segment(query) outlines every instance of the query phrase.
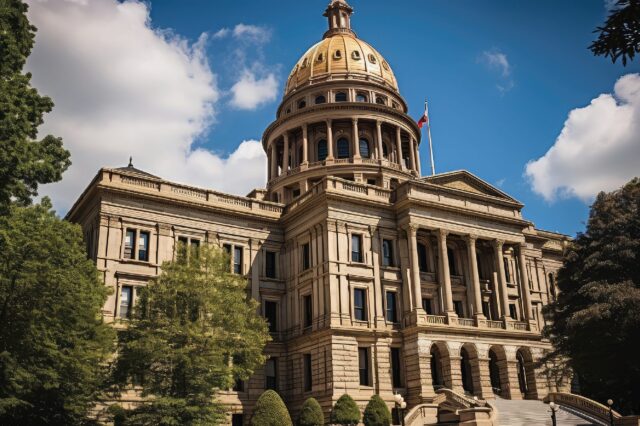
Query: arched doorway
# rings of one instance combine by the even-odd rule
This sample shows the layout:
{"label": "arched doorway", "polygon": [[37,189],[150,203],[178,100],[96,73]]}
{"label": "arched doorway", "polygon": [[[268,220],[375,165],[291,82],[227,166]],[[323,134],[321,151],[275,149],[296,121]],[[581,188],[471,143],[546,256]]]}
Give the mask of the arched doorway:
{"label": "arched doorway", "polygon": [[441,352],[436,344],[432,345],[430,353],[431,357],[430,364],[431,362],[431,370],[432,382],[434,390],[436,390],[445,387],[443,371],[442,364],[442,356]]}
{"label": "arched doorway", "polygon": [[461,372],[463,388],[464,392],[470,394],[474,395],[474,385],[473,380],[472,369],[470,360],[470,356],[466,348],[462,346],[460,353]]}
{"label": "arched doorway", "polygon": [[525,364],[521,351],[516,352],[517,368],[519,388],[520,392],[524,395],[526,395],[528,390],[527,385],[526,375]]}
{"label": "arched doorway", "polygon": [[518,375],[518,379],[519,389],[524,398],[529,399],[537,399],[538,396],[533,357],[529,348],[523,347],[517,350],[516,356]]}
{"label": "arched doorway", "polygon": [[500,395],[502,391],[502,387],[500,375],[500,371],[498,363],[498,357],[496,353],[493,349],[489,349],[489,370],[491,386],[494,394]]}

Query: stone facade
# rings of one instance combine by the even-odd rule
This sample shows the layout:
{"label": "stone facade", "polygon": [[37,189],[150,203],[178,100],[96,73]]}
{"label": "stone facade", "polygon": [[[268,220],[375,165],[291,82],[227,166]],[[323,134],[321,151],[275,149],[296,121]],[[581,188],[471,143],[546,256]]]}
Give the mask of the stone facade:
{"label": "stone facade", "polygon": [[266,346],[269,364],[236,390],[223,391],[220,396],[238,422],[247,422],[256,399],[268,386],[277,388],[295,417],[304,399],[313,395],[326,411],[346,391],[363,407],[376,392],[392,406],[394,393],[402,393],[410,408],[433,402],[440,386],[486,399],[498,393],[507,399],[542,398],[560,385],[535,371],[534,364],[551,346],[541,337],[542,307],[555,297],[554,279],[568,237],[537,229],[521,215],[523,204],[464,170],[421,177],[419,160],[420,130],[409,116],[390,67],[380,54],[356,37],[350,27],[351,8],[343,0],[334,0],[325,12],[330,24],[324,39],[305,54],[293,70],[276,120],[266,130],[262,141],[269,161],[267,188],[254,190],[246,198],[174,183],[130,167],[100,170],[68,214],[68,219],[82,225],[90,256],[95,260],[106,284],[114,290],[104,306],[104,318],[121,327],[136,301],[136,290],[160,272],[161,263],[175,259],[178,243],[219,245],[230,251],[235,271],[247,277],[251,296],[261,302],[261,312],[271,319],[273,341]]}

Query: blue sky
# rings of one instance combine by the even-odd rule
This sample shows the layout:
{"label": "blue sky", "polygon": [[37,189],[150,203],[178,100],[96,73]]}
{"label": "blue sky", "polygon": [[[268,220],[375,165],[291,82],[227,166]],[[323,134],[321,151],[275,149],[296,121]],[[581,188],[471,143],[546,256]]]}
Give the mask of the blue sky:
{"label": "blue sky", "polygon": [[[640,71],[638,60],[626,67],[592,55],[586,48],[594,38],[593,29],[603,23],[607,13],[604,0],[557,1],[437,0],[406,0],[398,3],[381,0],[349,0],[355,11],[351,23],[358,36],[371,44],[386,57],[397,77],[401,93],[408,102],[411,117],[420,118],[425,96],[429,99],[437,172],[466,169],[500,188],[525,204],[524,216],[540,228],[572,234],[583,229],[588,214],[589,190],[614,188],[638,173],[633,164],[613,184],[605,179],[616,167],[615,161],[609,158],[600,181],[591,182],[588,189],[571,189],[571,184],[554,175],[553,191],[533,192],[531,180],[524,175],[527,163],[539,159],[554,145],[573,109],[586,107],[601,94],[611,94],[619,77]],[[144,4],[150,17],[146,25],[158,33],[170,30],[173,35],[192,43],[207,34],[202,50],[215,77],[216,94],[210,121],[187,149],[202,148],[224,158],[235,151],[241,141],[259,140],[264,129],[274,118],[284,83],[292,66],[306,49],[321,38],[327,26],[322,14],[328,0],[299,1],[153,0]],[[277,96],[266,96],[255,108],[237,107],[230,92],[240,75],[249,68],[257,78],[274,77],[277,84]],[[228,35],[239,23],[262,30],[260,41]],[[579,167],[583,159],[567,154],[548,163],[558,169],[575,162]],[[209,182],[208,187],[226,189],[225,182],[234,176],[221,176]],[[425,137],[421,146],[422,170],[428,172],[428,151]],[[594,107],[586,112],[586,120],[598,126],[598,111]],[[624,115],[609,118],[609,126],[623,126]],[[588,177],[594,167],[593,159],[583,162]],[[582,121],[582,134],[595,133]],[[610,96],[610,109],[616,109],[616,100]],[[640,141],[640,133],[632,133],[631,138]],[[39,83],[47,89],[47,81],[42,77]],[[40,26],[47,27],[44,18],[39,17]],[[575,172],[573,180],[584,179]]]}

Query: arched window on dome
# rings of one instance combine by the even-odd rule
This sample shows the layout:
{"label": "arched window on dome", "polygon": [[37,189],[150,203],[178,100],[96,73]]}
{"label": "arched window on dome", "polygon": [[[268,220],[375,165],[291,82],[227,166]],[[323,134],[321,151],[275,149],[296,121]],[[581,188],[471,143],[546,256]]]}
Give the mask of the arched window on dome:
{"label": "arched window on dome", "polygon": [[322,104],[326,103],[326,97],[323,95],[317,95],[315,99],[315,104]]}
{"label": "arched window on dome", "polygon": [[347,100],[347,94],[344,92],[337,92],[335,95],[335,102],[346,102]]}
{"label": "arched window on dome", "polygon": [[342,55],[341,50],[336,50],[333,55],[334,59],[338,60],[342,58]]}
{"label": "arched window on dome", "polygon": [[324,161],[327,157],[328,153],[327,148],[327,141],[323,139],[317,143],[317,155],[318,161]]}
{"label": "arched window on dome", "polygon": [[298,109],[302,109],[306,107],[306,100],[303,99],[298,102]]}
{"label": "arched window on dome", "polygon": [[387,101],[385,97],[383,96],[376,96],[376,100],[375,98],[376,104],[386,105],[387,103]]}
{"label": "arched window on dome", "polygon": [[383,157],[386,159],[388,159],[389,155],[388,147],[386,143],[384,143],[382,144],[383,152]]}
{"label": "arched window on dome", "polygon": [[367,98],[366,94],[362,93],[357,93],[356,98],[356,102],[367,102]]}
{"label": "arched window on dome", "polygon": [[359,146],[360,156],[363,158],[370,158],[370,151],[369,142],[368,140],[364,138],[360,138],[359,142]]}
{"label": "arched window on dome", "polygon": [[342,159],[348,158],[350,157],[349,146],[349,141],[345,138],[340,138],[337,142],[337,158]]}

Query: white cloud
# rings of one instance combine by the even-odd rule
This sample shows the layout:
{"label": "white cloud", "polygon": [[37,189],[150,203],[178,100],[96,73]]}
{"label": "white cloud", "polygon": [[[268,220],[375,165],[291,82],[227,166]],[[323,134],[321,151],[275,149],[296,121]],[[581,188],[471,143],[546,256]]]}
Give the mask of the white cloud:
{"label": "white cloud", "polygon": [[223,28],[219,30],[211,37],[216,38],[225,38],[228,34],[229,36],[230,31],[228,28]]}
{"label": "white cloud", "polygon": [[232,96],[231,105],[239,109],[252,110],[265,103],[275,100],[278,92],[278,83],[274,74],[270,73],[262,78],[257,78],[255,72],[248,70],[244,70],[240,79],[232,86],[231,91]]}
{"label": "white cloud", "polygon": [[213,35],[214,38],[224,38],[232,34],[237,39],[259,44],[265,43],[269,41],[271,37],[271,32],[268,28],[260,26],[238,23],[233,29],[227,28],[222,28]]}
{"label": "white cloud", "polygon": [[[215,76],[205,57],[206,35],[202,35],[197,42],[192,43],[166,30],[152,28],[147,4],[139,1],[93,0],[89,2],[56,0],[30,0],[29,18],[38,28],[35,47],[26,67],[33,73],[34,85],[44,94],[51,96],[56,104],[52,113],[47,115],[39,133],[61,136],[67,149],[71,151],[73,164],[59,183],[42,186],[41,194],[52,196],[57,209],[62,212],[67,210],[101,166],[125,166],[129,157],[133,156],[135,166],[164,178],[241,194],[264,184],[266,173],[264,154],[258,141],[245,141],[227,158],[195,146],[195,141],[206,132],[215,118],[215,106],[220,97]],[[243,174],[236,173],[242,163]]]}
{"label": "white cloud", "polygon": [[479,61],[485,64],[488,68],[499,72],[501,81],[495,85],[501,93],[505,93],[513,88],[515,83],[511,76],[512,74],[512,67],[508,59],[507,55],[496,49],[482,52]]}
{"label": "white cloud", "polygon": [[562,197],[577,197],[588,203],[599,191],[610,191],[621,186],[633,177],[640,175],[640,74],[627,74],[617,81],[614,88],[614,94],[601,94],[585,107],[572,110],[560,134],[555,143],[544,156],[527,164],[525,174],[529,179],[533,190],[549,201]]}

